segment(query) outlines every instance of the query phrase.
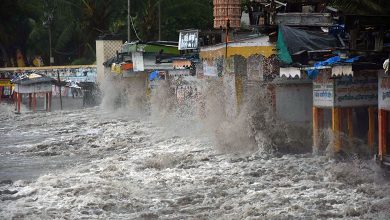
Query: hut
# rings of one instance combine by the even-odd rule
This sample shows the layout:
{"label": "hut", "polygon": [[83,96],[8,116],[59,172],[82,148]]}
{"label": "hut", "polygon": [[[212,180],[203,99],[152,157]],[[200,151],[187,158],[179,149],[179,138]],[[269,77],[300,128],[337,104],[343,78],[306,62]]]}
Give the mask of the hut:
{"label": "hut", "polygon": [[21,110],[21,105],[23,94],[28,95],[29,99],[29,106],[34,113],[37,109],[37,95],[44,94],[45,96],[44,106],[46,111],[51,111],[52,95],[52,86],[55,81],[53,78],[45,76],[46,75],[35,73],[31,73],[33,74],[25,75],[21,76],[11,81],[15,84],[14,91],[16,95],[17,111],[19,114]]}
{"label": "hut", "polygon": [[[366,139],[369,149],[362,149],[371,154],[375,151],[374,147],[375,141],[375,130],[376,117],[375,117],[378,100],[377,89],[378,91],[378,70],[375,66],[359,63],[348,63],[348,59],[346,63],[338,63],[331,66],[327,66],[317,67],[315,76],[313,82],[313,145],[314,151],[319,148],[320,140],[320,131],[326,127],[328,116],[330,115],[333,140],[332,144],[334,152],[338,153],[345,150],[343,148],[348,146],[347,144],[351,145],[354,137],[361,139]],[[346,134],[347,138],[343,138],[343,134]],[[348,139],[347,143],[343,143],[345,139]]]}

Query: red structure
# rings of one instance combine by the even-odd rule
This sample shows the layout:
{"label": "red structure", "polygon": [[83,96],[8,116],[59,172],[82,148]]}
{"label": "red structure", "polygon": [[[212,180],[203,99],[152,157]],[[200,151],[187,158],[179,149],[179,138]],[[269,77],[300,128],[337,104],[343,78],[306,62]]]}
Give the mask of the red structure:
{"label": "red structure", "polygon": [[20,113],[21,111],[21,105],[23,94],[28,94],[29,100],[28,104],[30,108],[34,113],[37,109],[37,95],[41,94],[45,94],[45,111],[51,111],[52,89],[52,85],[54,84],[55,80],[49,77],[44,76],[39,74],[31,74],[26,77],[19,78],[13,81],[15,85],[14,93],[16,97],[17,112]]}

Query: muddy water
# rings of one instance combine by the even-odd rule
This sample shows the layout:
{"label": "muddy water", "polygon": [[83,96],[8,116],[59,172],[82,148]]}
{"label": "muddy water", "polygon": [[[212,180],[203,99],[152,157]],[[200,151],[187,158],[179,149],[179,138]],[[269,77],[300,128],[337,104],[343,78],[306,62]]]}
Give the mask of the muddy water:
{"label": "muddy water", "polygon": [[[171,125],[131,116],[125,112],[114,114],[95,108],[49,113],[24,114],[16,115],[6,106],[2,106],[0,130],[0,219],[325,219],[329,218],[364,219],[390,219],[390,183],[374,162],[365,160],[336,161],[329,157],[306,154],[275,156],[256,150],[249,153],[237,153],[221,152],[209,134],[212,130],[204,130],[201,136],[194,129]],[[180,136],[176,134],[175,130],[182,130]]]}

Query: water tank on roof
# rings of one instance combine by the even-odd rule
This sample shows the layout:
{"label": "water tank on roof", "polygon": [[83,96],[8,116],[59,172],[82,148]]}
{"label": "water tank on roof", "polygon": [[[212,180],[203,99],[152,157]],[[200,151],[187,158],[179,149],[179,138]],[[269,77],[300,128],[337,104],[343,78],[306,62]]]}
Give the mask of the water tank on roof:
{"label": "water tank on roof", "polygon": [[230,27],[233,28],[238,28],[240,27],[241,19],[241,0],[213,0],[214,6],[214,28],[219,29],[220,27],[225,28],[226,28],[227,24],[227,19],[231,20],[230,21]]}

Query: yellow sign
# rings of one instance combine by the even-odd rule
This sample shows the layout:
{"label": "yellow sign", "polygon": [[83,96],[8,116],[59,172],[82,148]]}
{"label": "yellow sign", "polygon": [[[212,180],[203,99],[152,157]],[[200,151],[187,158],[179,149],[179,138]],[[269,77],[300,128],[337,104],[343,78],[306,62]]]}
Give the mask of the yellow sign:
{"label": "yellow sign", "polygon": [[12,85],[9,79],[0,79],[0,86],[3,87],[7,87],[12,86]]}

